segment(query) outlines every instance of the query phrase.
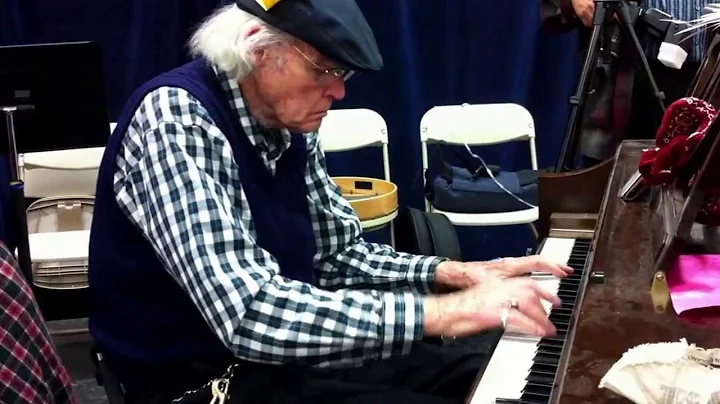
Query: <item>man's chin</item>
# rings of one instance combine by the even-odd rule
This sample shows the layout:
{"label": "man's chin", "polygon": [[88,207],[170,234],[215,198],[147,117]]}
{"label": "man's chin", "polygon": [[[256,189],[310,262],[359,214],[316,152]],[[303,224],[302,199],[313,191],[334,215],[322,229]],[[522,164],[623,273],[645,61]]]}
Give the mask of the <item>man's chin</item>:
{"label": "man's chin", "polygon": [[321,125],[322,121],[322,117],[311,120],[306,121],[299,125],[292,131],[297,132],[307,133],[312,132],[317,132]]}

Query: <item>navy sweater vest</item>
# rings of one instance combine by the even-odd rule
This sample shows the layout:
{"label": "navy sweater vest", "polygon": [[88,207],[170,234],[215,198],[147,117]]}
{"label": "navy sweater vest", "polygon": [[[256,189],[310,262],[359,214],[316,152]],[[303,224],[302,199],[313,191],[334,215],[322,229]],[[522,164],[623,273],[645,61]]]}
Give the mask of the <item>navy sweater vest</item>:
{"label": "navy sweater vest", "polygon": [[194,61],[154,78],[134,92],[117,122],[117,126],[108,143],[99,172],[89,251],[90,330],[100,348],[117,363],[126,364],[128,372],[117,371],[122,382],[132,379],[132,366],[173,366],[191,362],[228,361],[233,359],[232,354],[213,332],[187,294],[162,266],[151,245],[136,226],[126,217],[117,204],[113,187],[113,177],[122,140],[134,112],[147,94],[161,86],[182,87],[199,100],[230,142],[234,159],[239,167],[241,182],[249,203],[259,245],[277,259],[284,277],[312,283],[315,242],[308,209],[308,193],[305,178],[307,163],[306,141],[302,135],[293,135],[291,145],[278,162],[275,176],[265,167],[237,120],[214,72],[200,61]]}

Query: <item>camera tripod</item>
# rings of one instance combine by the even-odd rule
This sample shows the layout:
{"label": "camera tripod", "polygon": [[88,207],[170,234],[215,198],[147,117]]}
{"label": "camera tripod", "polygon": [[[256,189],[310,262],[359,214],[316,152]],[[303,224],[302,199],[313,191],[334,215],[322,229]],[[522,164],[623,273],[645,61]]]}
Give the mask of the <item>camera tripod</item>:
{"label": "camera tripod", "polygon": [[[578,83],[574,95],[570,97],[571,111],[559,158],[554,171],[558,173],[574,169],[578,157],[579,135],[583,113],[591,80],[591,73],[598,64],[599,41],[603,32],[607,35],[608,30],[613,23],[613,17],[617,16],[620,27],[625,37],[630,40],[636,60],[644,72],[661,109],[665,112],[664,94],[658,87],[638,38],[634,30],[634,23],[630,13],[630,7],[625,0],[594,0],[595,6],[592,24],[592,30],[586,56],[582,66]],[[610,43],[604,43],[603,53],[606,58],[610,59]]]}

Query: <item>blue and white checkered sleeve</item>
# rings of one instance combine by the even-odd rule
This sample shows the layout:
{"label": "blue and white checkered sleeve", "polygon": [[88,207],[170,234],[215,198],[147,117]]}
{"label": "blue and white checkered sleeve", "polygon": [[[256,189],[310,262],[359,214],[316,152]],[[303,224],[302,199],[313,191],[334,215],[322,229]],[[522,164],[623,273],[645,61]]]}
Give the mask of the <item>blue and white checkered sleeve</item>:
{"label": "blue and white checkered sleeve", "polygon": [[397,290],[407,290],[422,294],[429,294],[435,286],[435,270],[442,259],[437,257],[421,256],[397,252],[391,246],[367,242],[361,237],[362,232],[359,219],[347,200],[343,198],[339,188],[328,175],[325,158],[317,133],[306,134],[309,154],[306,180],[310,195],[310,211],[314,222],[317,248],[316,260],[321,271],[320,285],[329,289],[349,287],[362,289]]}
{"label": "blue and white checkered sleeve", "polygon": [[125,212],[144,233],[169,272],[184,289],[220,339],[239,357],[247,360],[279,364],[291,362],[313,366],[355,366],[369,360],[407,353],[414,341],[421,338],[423,311],[414,294],[343,290],[332,292],[282,277],[276,260],[256,244],[250,231],[251,213],[239,180],[229,144],[198,101],[182,90],[162,88],[146,98],[125,138],[123,150],[118,158],[116,181],[117,199]]}

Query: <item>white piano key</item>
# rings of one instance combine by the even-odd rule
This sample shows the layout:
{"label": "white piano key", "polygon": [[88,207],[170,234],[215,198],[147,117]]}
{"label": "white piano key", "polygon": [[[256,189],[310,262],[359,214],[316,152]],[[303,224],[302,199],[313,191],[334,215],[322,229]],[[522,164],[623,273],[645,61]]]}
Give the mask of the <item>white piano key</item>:
{"label": "white piano key", "polygon": [[[506,332],[498,343],[485,371],[482,376],[471,399],[469,400],[470,404],[490,404],[495,403],[495,398],[520,399],[535,356],[540,338]],[[561,263],[567,263],[576,239],[553,238],[547,238],[538,254],[551,260]],[[558,291],[560,279],[544,274],[531,275],[543,289],[547,290],[554,294]],[[544,305],[548,315],[552,306],[548,303]]]}

